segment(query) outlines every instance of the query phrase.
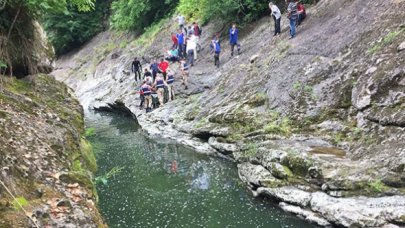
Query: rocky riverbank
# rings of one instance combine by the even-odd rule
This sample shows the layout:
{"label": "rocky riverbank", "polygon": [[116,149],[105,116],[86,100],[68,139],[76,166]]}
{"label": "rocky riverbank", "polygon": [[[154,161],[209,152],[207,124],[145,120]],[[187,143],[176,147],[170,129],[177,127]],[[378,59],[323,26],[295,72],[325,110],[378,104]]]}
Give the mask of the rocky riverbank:
{"label": "rocky riverbank", "polygon": [[1,182],[0,189],[0,227],[106,227],[96,207],[97,195],[93,181],[93,174],[97,168],[96,162],[91,146],[84,137],[83,110],[70,89],[50,76],[46,75],[38,75],[19,80],[13,78],[3,77],[0,86],[0,178]]}
{"label": "rocky riverbank", "polygon": [[404,1],[349,1],[323,0],[308,10],[309,15],[304,24],[298,28],[297,39],[287,40],[287,21],[283,18],[283,35],[273,39],[268,17],[247,26],[242,32],[242,54],[231,58],[229,49],[224,40],[221,67],[216,70],[207,45],[212,34],[226,30],[222,24],[209,24],[204,27],[201,41],[203,48],[195,67],[191,69],[190,86],[186,91],[176,79],[177,99],[148,114],[138,108],[139,98],[133,91],[137,88],[128,70],[133,56],[143,56],[143,65],[149,60],[160,56],[162,50],[170,44],[170,32],[175,30],[175,26],[167,20],[161,23],[158,31],[150,31],[136,39],[130,36],[118,36],[108,32],[102,33],[82,49],[61,58],[53,74],[73,88],[85,107],[106,110],[129,110],[146,132],[154,137],[168,138],[189,146],[202,153],[224,156],[238,163],[239,175],[255,195],[264,195],[280,203],[280,207],[305,219],[323,226],[368,227],[405,226],[405,169],[404,90],[405,84],[404,51],[405,29],[403,21],[405,6]]}

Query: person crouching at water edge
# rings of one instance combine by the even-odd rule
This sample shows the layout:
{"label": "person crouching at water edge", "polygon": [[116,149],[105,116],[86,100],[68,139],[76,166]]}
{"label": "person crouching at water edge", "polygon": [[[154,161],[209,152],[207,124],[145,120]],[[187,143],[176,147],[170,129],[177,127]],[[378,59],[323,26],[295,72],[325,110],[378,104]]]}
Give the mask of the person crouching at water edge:
{"label": "person crouching at water edge", "polygon": [[152,111],[152,107],[151,109],[152,103],[152,99],[151,95],[152,91],[152,87],[146,83],[146,79],[141,87],[141,91],[142,90],[146,106],[146,111],[147,113]]}
{"label": "person crouching at water edge", "polygon": [[170,69],[168,69],[168,75],[166,83],[168,88],[169,100],[170,101],[174,100],[175,96],[174,88],[173,87],[175,79],[174,78],[174,72]]}
{"label": "person crouching at water edge", "polygon": [[159,106],[162,107],[164,104],[164,94],[165,82],[161,74],[158,74],[157,76],[154,84],[157,90],[157,94],[159,102]]}

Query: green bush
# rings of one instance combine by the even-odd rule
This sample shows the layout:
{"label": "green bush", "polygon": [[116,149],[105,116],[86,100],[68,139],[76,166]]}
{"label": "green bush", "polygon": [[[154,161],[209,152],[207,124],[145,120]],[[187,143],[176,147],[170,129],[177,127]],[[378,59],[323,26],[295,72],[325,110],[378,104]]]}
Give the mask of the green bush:
{"label": "green bush", "polygon": [[82,12],[71,5],[68,6],[68,11],[62,14],[58,13],[52,13],[46,14],[43,23],[49,39],[55,49],[56,54],[59,55],[66,53],[71,50],[80,46],[92,38],[101,31],[105,30],[107,26],[110,4],[110,0],[96,0],[94,11]]}
{"label": "green bush", "polygon": [[[257,19],[264,15],[269,14],[268,3],[270,2],[267,0],[243,0],[239,1],[229,0],[220,1],[214,0],[180,0],[177,10],[179,12],[188,18],[194,20],[198,20],[203,23],[220,18],[226,22],[234,21],[240,23],[249,22]],[[280,10],[284,8],[285,3],[281,0],[274,0],[273,2],[279,6]]]}
{"label": "green bush", "polygon": [[137,30],[143,31],[147,27],[153,23],[158,21],[169,14],[176,6],[179,0],[167,0],[163,1],[157,0],[117,0],[112,3],[111,8],[112,12],[111,19],[111,24],[112,28],[122,30]]}

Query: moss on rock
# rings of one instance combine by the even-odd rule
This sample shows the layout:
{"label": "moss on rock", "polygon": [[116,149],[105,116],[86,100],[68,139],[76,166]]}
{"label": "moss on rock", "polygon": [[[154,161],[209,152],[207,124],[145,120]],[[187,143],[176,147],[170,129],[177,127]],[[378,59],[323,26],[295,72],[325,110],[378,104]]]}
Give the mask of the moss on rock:
{"label": "moss on rock", "polygon": [[296,154],[290,153],[285,157],[284,157],[281,163],[283,165],[290,169],[294,174],[302,176],[306,176],[308,174],[308,170],[312,165],[313,167],[313,162],[308,158],[303,157]]}
{"label": "moss on rock", "polygon": [[[88,201],[90,196],[95,202],[97,198],[97,193],[92,179],[97,167],[91,144],[83,138],[84,128],[83,110],[78,101],[69,93],[68,89],[63,83],[56,81],[53,77],[45,75],[36,75],[23,80],[18,80],[14,78],[5,78],[2,93],[0,93],[0,102],[3,109],[0,113],[0,163],[0,167],[6,167],[4,182],[19,199],[22,203],[29,202],[26,206],[27,211],[33,211],[44,206],[45,202],[54,198],[63,199],[70,199],[66,189],[68,184],[79,183]],[[0,226],[13,227],[29,227],[29,221],[24,213],[14,209],[16,205],[11,197],[0,188],[0,197],[6,201],[0,201]],[[99,227],[105,227],[95,205],[78,203],[69,201],[84,211],[87,218],[86,224],[95,224]],[[43,226],[47,226],[52,218],[45,218],[39,217],[38,222]],[[74,217],[76,212],[71,210],[66,217]],[[80,221],[69,220],[70,223],[80,223]],[[59,181],[58,188],[52,182]]]}

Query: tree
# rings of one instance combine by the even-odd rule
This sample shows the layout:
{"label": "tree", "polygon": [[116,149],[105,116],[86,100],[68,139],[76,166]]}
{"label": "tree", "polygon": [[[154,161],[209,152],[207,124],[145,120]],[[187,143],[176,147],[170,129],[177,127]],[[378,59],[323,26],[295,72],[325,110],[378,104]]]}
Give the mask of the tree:
{"label": "tree", "polygon": [[142,30],[146,27],[150,25],[154,22],[159,20],[165,16],[169,13],[177,6],[178,0],[117,0],[112,3],[111,10],[112,8],[111,22],[112,28],[123,30]]}
{"label": "tree", "polygon": [[94,8],[94,0],[11,0],[7,0],[5,6],[0,12],[0,62],[5,62],[7,66],[4,70],[4,66],[2,72],[2,73],[15,74],[22,76],[30,74],[34,74],[39,71],[38,66],[39,60],[37,54],[41,45],[37,41],[42,38],[38,31],[38,27],[35,22],[43,17],[45,13],[49,12],[60,13],[66,13],[68,4],[71,4],[81,11],[88,11]]}
{"label": "tree", "polygon": [[45,29],[47,33],[48,38],[55,49],[56,54],[59,55],[64,54],[71,50],[80,46],[108,27],[108,18],[110,10],[111,0],[96,0],[94,10],[86,12],[81,12],[72,5],[68,5],[68,12],[63,14],[59,13],[47,13],[44,18],[43,23]]}

